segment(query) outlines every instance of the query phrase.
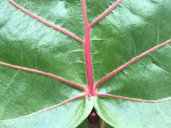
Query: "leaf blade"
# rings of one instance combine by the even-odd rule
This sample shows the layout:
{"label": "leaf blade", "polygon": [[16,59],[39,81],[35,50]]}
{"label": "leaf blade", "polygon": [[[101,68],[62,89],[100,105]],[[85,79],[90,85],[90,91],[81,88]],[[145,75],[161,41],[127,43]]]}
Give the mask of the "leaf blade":
{"label": "leaf blade", "polygon": [[[44,113],[38,113],[32,116],[28,116],[30,115],[21,118],[9,120],[0,121],[1,126],[3,127],[14,128],[14,127],[19,128],[25,127],[28,128],[33,127],[37,128],[38,127],[47,128],[45,127],[53,128],[57,126],[57,127],[62,128],[65,126],[66,127],[74,128],[78,126],[89,114],[91,112],[92,108],[93,105],[90,105],[90,101],[87,99],[80,100],[78,100],[75,102],[71,102],[65,105],[65,107],[62,106],[58,108],[50,110]],[[69,109],[73,110],[68,113],[65,112]],[[62,113],[63,111],[65,114],[65,115]],[[67,118],[67,122],[66,120]]]}
{"label": "leaf blade", "polygon": [[[170,114],[171,114],[168,108],[169,107],[171,102],[170,101],[157,103],[142,103],[129,101],[114,99],[98,98],[100,99],[97,99],[96,103],[99,104],[98,102],[102,102],[103,104],[103,106],[99,105],[96,106],[101,107],[103,107],[103,109],[107,110],[105,111],[110,110],[110,114],[113,118],[114,121],[110,120],[106,118],[106,113],[102,112],[101,109],[102,108],[97,108],[97,111],[100,116],[107,122],[112,126],[117,128],[132,127],[137,127],[141,128],[145,127],[149,128],[153,128],[157,127],[162,128],[164,127],[169,128],[171,125],[170,118],[171,118]],[[136,119],[135,117],[136,115]]]}

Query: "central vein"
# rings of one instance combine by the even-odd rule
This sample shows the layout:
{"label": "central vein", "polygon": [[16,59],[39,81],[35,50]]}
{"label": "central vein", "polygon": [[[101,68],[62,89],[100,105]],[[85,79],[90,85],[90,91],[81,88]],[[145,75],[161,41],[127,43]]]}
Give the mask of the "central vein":
{"label": "central vein", "polygon": [[93,95],[95,95],[94,82],[93,74],[92,65],[91,53],[90,42],[90,27],[88,23],[88,21],[86,9],[85,0],[81,0],[82,6],[83,16],[84,20],[85,34],[84,50],[85,59],[86,67],[87,82],[88,86],[88,91],[89,95],[95,96]]}

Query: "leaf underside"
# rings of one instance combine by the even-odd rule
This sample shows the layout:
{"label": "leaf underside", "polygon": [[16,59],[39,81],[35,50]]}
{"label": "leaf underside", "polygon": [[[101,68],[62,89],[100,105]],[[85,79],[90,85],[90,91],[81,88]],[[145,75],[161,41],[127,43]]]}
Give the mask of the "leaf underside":
{"label": "leaf underside", "polygon": [[41,0],[0,0],[0,128],[77,128],[87,127],[86,119],[94,107],[102,120],[102,128],[108,128],[112,127],[119,128],[171,128],[171,113],[170,109],[171,103],[171,28],[171,15],[170,0],[102,0],[53,0],[49,1]]}

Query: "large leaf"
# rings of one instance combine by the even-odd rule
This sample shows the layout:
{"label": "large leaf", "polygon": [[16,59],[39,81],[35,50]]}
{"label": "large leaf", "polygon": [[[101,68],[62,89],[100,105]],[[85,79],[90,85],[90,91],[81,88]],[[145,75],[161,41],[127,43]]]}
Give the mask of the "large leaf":
{"label": "large leaf", "polygon": [[171,0],[143,0],[139,1],[135,0],[80,0],[53,0],[49,1],[41,0],[1,0],[0,3],[0,127],[3,128],[55,128],[65,128],[86,127],[86,122],[80,125],[88,116],[94,107],[100,117],[112,127],[119,128],[171,128],[171,112],[169,108],[171,104],[171,50],[170,46],[171,38],[171,14]]}

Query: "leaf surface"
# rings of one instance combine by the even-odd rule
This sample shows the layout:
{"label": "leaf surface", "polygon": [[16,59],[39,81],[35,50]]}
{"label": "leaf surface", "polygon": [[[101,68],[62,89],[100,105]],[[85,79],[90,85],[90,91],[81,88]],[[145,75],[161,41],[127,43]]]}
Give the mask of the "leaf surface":
{"label": "leaf surface", "polygon": [[105,125],[102,122],[102,127],[129,128],[156,128],[170,128],[171,124],[171,111],[168,110],[171,103],[171,48],[170,44],[171,40],[171,15],[170,0],[144,0],[140,1],[132,0],[79,0],[53,0],[49,1],[41,0],[1,0],[0,3],[0,127],[5,128],[21,128],[25,127],[44,128],[64,128],[86,127],[87,121],[80,125],[88,116],[94,107],[101,118],[111,126]]}

